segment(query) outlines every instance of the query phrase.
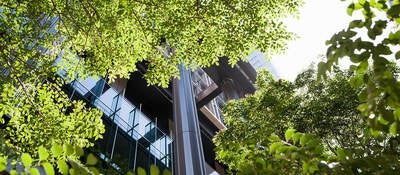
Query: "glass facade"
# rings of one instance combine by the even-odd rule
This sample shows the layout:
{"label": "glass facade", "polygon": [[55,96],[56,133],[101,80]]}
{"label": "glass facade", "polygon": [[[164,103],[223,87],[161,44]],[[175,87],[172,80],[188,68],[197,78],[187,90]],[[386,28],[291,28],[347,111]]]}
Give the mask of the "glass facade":
{"label": "glass facade", "polygon": [[135,106],[131,103],[120,93],[119,93],[102,78],[96,78],[90,77],[85,80],[74,80],[67,88],[67,93],[74,99],[82,99],[92,106],[96,107],[102,111],[106,132],[101,140],[96,144],[100,158],[112,165],[112,167],[122,173],[128,170],[135,170],[138,166],[147,169],[153,164],[157,165],[161,169],[165,169],[173,170],[172,152],[173,146],[173,142],[171,138],[157,127],[156,123],[152,122],[141,110],[139,106]]}
{"label": "glass facade", "polygon": [[[215,82],[209,77],[205,71],[200,68],[199,67],[196,71],[192,72],[192,83],[194,94],[196,95],[205,90]],[[225,104],[225,97],[223,93],[221,93],[213,99],[208,103],[205,106],[214,116],[216,118],[222,123],[223,123],[223,116],[222,109]]]}

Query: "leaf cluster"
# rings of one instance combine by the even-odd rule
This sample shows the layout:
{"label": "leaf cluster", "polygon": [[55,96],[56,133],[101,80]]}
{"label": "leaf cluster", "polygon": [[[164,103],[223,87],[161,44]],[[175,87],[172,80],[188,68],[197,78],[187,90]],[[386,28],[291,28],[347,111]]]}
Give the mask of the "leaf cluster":
{"label": "leaf cluster", "polygon": [[64,144],[70,144],[81,147],[93,146],[93,141],[103,137],[101,135],[105,130],[101,120],[102,112],[96,109],[87,109],[83,101],[70,100],[67,96],[56,83],[48,82],[47,83],[27,84],[23,86],[15,87],[5,84],[2,87],[0,109],[0,116],[6,114],[10,116],[10,119],[1,130],[1,135],[4,139],[5,144],[9,147],[13,149],[16,154],[24,152],[33,154],[39,146],[43,146],[49,149],[53,143]]}
{"label": "leaf cluster", "polygon": [[[316,173],[327,174],[338,172],[353,172],[354,166],[367,173],[368,166],[364,164],[350,164],[349,162],[364,161],[368,159],[383,164],[387,163],[389,159],[384,161],[376,157],[385,157],[383,152],[396,149],[389,149],[388,140],[393,137],[383,135],[378,139],[373,138],[365,128],[366,124],[363,122],[357,107],[360,103],[357,97],[358,90],[352,87],[349,82],[352,73],[335,68],[333,73],[323,82],[317,80],[317,71],[310,69],[300,74],[294,83],[278,80],[274,80],[268,72],[259,72],[257,84],[258,89],[255,94],[239,100],[229,102],[224,109],[224,118],[228,129],[219,132],[214,139],[216,147],[217,159],[228,166],[230,171],[242,174],[255,174],[263,172],[270,174],[312,174]],[[338,156],[340,151],[346,150],[345,158]],[[394,157],[398,155],[397,151],[390,151]]]}
{"label": "leaf cluster", "polygon": [[[77,68],[80,76],[107,76],[111,81],[117,78],[128,78],[131,72],[137,71],[136,63],[141,62],[146,63],[147,69],[145,77],[150,85],[155,85],[167,86],[171,77],[178,77],[177,65],[182,63],[189,68],[194,68],[198,66],[209,66],[218,62],[218,57],[228,56],[232,65],[238,61],[245,59],[251,49],[258,48],[270,55],[285,50],[287,41],[294,38],[294,34],[287,31],[281,20],[288,16],[296,16],[299,8],[302,4],[302,0],[269,0],[245,1],[241,0],[229,1],[225,0],[213,1],[204,1],[194,0],[190,1],[136,0],[116,0],[108,2],[97,0],[88,2],[79,0],[68,1],[56,0],[37,1],[31,0],[25,1],[7,0],[0,3],[3,8],[1,12],[5,17],[14,16],[29,21],[46,17],[53,17],[57,18],[53,40],[42,40],[46,47],[58,43],[52,52],[56,54],[64,54],[72,51],[73,55],[83,58]],[[39,28],[34,24],[27,26],[21,26],[21,34],[27,35],[31,34],[24,27],[46,34],[46,28]],[[22,22],[14,20],[15,27],[18,28]],[[17,38],[16,41],[23,42],[25,38]],[[33,57],[28,58],[35,61]]]}
{"label": "leaf cluster", "polygon": [[[327,61],[319,63],[319,75],[323,77],[326,75],[326,71],[330,71],[333,64],[338,62],[339,58],[348,58],[354,63],[350,68],[356,72],[351,81],[351,85],[355,88],[362,89],[358,96],[361,103],[358,108],[367,121],[371,129],[371,133],[376,137],[383,133],[397,134],[399,121],[398,115],[400,92],[400,85],[397,76],[398,72],[394,71],[392,60],[400,58],[400,52],[397,47],[400,37],[400,32],[398,26],[400,19],[398,14],[400,13],[400,4],[398,0],[393,1],[381,0],[377,1],[373,0],[368,1],[360,0],[350,4],[347,9],[349,16],[356,12],[362,12],[363,18],[350,22],[348,28],[333,35],[331,39],[327,41],[328,48],[327,53]],[[362,30],[367,31],[367,38],[358,35]],[[378,14],[384,14],[384,18],[378,17]]]}

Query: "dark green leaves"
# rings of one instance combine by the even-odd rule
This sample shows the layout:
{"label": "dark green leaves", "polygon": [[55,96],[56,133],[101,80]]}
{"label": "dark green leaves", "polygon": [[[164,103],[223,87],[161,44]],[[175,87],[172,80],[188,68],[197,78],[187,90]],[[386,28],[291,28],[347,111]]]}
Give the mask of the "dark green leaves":
{"label": "dark green leaves", "polygon": [[387,15],[391,17],[392,18],[399,18],[400,16],[399,17],[400,13],[400,4],[395,4],[397,5],[393,5],[387,12]]}
{"label": "dark green leaves", "polygon": [[352,28],[361,28],[365,25],[364,24],[362,20],[352,20],[354,21],[350,22],[349,27]]}
{"label": "dark green leaves", "polygon": [[356,4],[352,3],[347,7],[347,13],[349,16],[353,16],[352,15],[355,9],[355,5]]}

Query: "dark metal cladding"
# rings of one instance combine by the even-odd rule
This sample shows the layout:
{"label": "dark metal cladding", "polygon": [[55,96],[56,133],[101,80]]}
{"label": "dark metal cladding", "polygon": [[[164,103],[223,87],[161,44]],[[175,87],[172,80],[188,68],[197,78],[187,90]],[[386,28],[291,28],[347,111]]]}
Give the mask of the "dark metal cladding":
{"label": "dark metal cladding", "polygon": [[175,144],[174,142],[175,150],[175,160],[176,166],[175,173],[178,175],[205,175],[205,162],[202,145],[198,118],[196,105],[191,82],[191,75],[189,71],[182,65],[179,66],[180,72],[180,80],[176,79],[173,80],[173,100],[175,128]]}

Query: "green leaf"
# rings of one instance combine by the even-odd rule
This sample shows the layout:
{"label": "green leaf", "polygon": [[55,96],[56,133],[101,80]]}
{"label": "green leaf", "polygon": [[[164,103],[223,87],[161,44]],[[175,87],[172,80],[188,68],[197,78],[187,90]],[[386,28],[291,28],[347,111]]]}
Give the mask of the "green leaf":
{"label": "green leaf", "polygon": [[364,22],[363,24],[362,20],[354,20],[350,22],[349,27],[352,28],[362,28],[364,26]]}
{"label": "green leaf", "polygon": [[400,11],[400,4],[395,4],[397,5],[393,5],[387,12],[387,15],[391,16],[393,18],[399,18],[400,16],[399,17]]}
{"label": "green leaf", "polygon": [[150,168],[150,175],[159,175],[159,168],[155,165],[151,165]]}
{"label": "green leaf", "polygon": [[355,8],[355,4],[353,3],[351,3],[347,8],[347,14],[350,16],[352,16],[353,12]]}
{"label": "green leaf", "polygon": [[137,167],[137,174],[140,175],[146,175],[147,174],[145,170],[143,168],[139,167],[138,169]]}
{"label": "green leaf", "polygon": [[[363,73],[364,73],[368,70],[369,64],[368,66],[368,61],[365,61],[361,62],[357,68],[357,73],[360,73],[358,74]],[[354,87],[358,87],[360,86],[356,86]]]}
{"label": "green leaf", "polygon": [[302,137],[301,133],[296,133],[291,137],[293,138],[293,142],[296,143],[300,140],[301,135]]}
{"label": "green leaf", "polygon": [[31,175],[40,175],[40,173],[38,169],[36,168],[30,168],[29,171]]}
{"label": "green leaf", "polygon": [[97,158],[91,153],[89,153],[86,160],[86,164],[89,165],[96,165],[97,163]]}
{"label": "green leaf", "polygon": [[280,136],[278,136],[274,133],[273,133],[269,136],[269,140],[272,142],[277,142],[281,140],[279,137]]}
{"label": "green leaf", "polygon": [[43,166],[45,170],[47,175],[54,175],[55,174],[53,166],[49,163],[45,162],[47,163],[43,163],[42,166]]}
{"label": "green leaf", "polygon": [[164,169],[163,171],[163,175],[172,175],[172,174],[168,169]]}
{"label": "green leaf", "polygon": [[1,163],[0,164],[0,172],[4,171],[6,168],[5,164]]}
{"label": "green leaf", "polygon": [[257,168],[260,169],[264,169],[262,168],[266,167],[266,163],[264,159],[260,158],[257,158],[256,161],[257,166],[258,164]]}
{"label": "green leaf", "polygon": [[[98,169],[94,167],[88,167],[89,170],[95,175],[99,175],[100,173]],[[128,173],[127,172],[127,174],[128,174]]]}
{"label": "green leaf", "polygon": [[377,54],[388,55],[392,54],[392,52],[389,47],[383,44],[378,44],[375,49],[375,51]]}
{"label": "green leaf", "polygon": [[83,156],[84,154],[84,152],[82,148],[78,146],[75,146],[75,152],[77,156]]}
{"label": "green leaf", "polygon": [[322,62],[321,61],[318,65],[318,77],[323,77],[321,78],[326,79],[327,77],[326,72],[328,69],[328,67],[326,63]]}
{"label": "green leaf", "polygon": [[289,141],[292,137],[296,130],[294,129],[288,129],[285,133],[285,137],[286,141]]}
{"label": "green leaf", "polygon": [[60,145],[56,143],[54,144],[53,145],[51,149],[52,152],[54,156],[57,156],[55,157],[62,155],[63,151],[63,147]]}
{"label": "green leaf", "polygon": [[10,173],[12,175],[19,175],[19,173],[15,170],[11,170]]}
{"label": "green leaf", "polygon": [[319,168],[318,168],[317,164],[312,162],[313,161],[311,161],[303,163],[303,172],[306,172],[306,174],[314,174],[315,171],[318,171]]}
{"label": "green leaf", "polygon": [[42,146],[40,146],[38,150],[39,156],[39,160],[42,161],[47,160],[47,159],[49,155],[46,149],[47,148],[45,148]]}
{"label": "green leaf", "polygon": [[397,133],[397,122],[393,122],[390,126],[389,131],[392,135],[396,135]]}
{"label": "green leaf", "polygon": [[60,173],[64,175],[67,175],[68,173],[69,168],[67,164],[64,160],[58,160],[57,163],[58,168]]}
{"label": "green leaf", "polygon": [[371,29],[369,30],[368,30],[367,34],[369,38],[372,38],[370,39],[375,40],[376,36],[375,32]]}
{"label": "green leaf", "polygon": [[400,51],[396,52],[395,56],[396,60],[400,59]]}
{"label": "green leaf", "polygon": [[271,154],[275,152],[278,148],[280,148],[283,144],[279,142],[274,142],[276,143],[271,144],[269,149],[271,149],[269,151]]}
{"label": "green leaf", "polygon": [[336,151],[338,159],[341,160],[346,160],[346,155],[343,149],[337,149]]}
{"label": "green leaf", "polygon": [[306,134],[305,134],[301,136],[300,141],[300,145],[305,146],[305,144],[306,144],[310,141],[311,137],[310,135]]}
{"label": "green leaf", "polygon": [[21,155],[21,159],[22,161],[24,166],[27,167],[31,166],[31,165],[33,161],[30,155],[26,153],[24,153]]}
{"label": "green leaf", "polygon": [[74,147],[72,145],[68,144],[64,144],[63,146],[63,150],[66,154],[67,155],[73,155],[75,151]]}

